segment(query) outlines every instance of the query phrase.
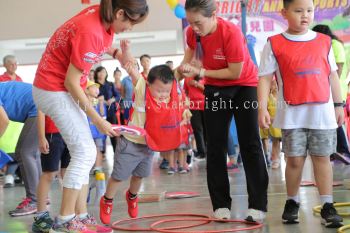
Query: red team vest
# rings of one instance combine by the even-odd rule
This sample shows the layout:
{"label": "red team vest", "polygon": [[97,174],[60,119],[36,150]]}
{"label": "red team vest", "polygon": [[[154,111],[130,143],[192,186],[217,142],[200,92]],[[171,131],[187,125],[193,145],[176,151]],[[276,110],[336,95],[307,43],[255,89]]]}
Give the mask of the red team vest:
{"label": "red team vest", "polygon": [[146,136],[146,142],[149,148],[155,151],[167,151],[172,150],[178,148],[181,143],[182,139],[181,134],[181,128],[180,124],[182,119],[182,115],[181,104],[179,104],[179,101],[181,93],[178,92],[178,85],[176,81],[174,81],[170,96],[170,100],[168,104],[161,103],[157,103],[151,95],[151,94],[147,86],[146,89],[146,99],[145,104],[146,116],[145,129],[147,133]]}
{"label": "red team vest", "polygon": [[328,36],[318,33],[315,39],[308,41],[290,41],[281,34],[276,35],[269,38],[271,45],[272,51],[276,59],[282,78],[284,99],[288,105],[298,105],[312,103],[326,103],[329,101],[330,93],[330,82],[329,84],[330,66],[328,60],[328,56],[331,46],[331,40]]}

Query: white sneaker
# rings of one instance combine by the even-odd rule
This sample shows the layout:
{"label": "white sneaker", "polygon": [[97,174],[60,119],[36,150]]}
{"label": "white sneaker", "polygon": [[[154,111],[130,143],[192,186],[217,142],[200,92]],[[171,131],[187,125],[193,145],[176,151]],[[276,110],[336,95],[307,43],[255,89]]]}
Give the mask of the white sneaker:
{"label": "white sneaker", "polygon": [[14,185],[14,176],[10,174],[9,174],[5,176],[4,181],[4,188],[6,188],[13,187]]}
{"label": "white sneaker", "polygon": [[213,216],[215,217],[213,218],[220,219],[230,219],[231,217],[231,211],[227,208],[219,208],[215,210]]}
{"label": "white sneaker", "polygon": [[262,223],[264,220],[266,216],[265,212],[259,210],[253,209],[248,209],[247,213],[246,217],[247,216],[245,220],[251,222],[257,222]]}

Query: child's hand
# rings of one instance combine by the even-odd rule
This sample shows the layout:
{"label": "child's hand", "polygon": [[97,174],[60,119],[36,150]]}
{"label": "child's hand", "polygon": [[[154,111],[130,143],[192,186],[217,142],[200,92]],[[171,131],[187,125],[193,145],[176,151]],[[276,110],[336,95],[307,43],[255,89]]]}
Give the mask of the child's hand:
{"label": "child's hand", "polygon": [[131,53],[130,48],[130,41],[128,40],[122,40],[120,41],[120,45],[122,52],[122,57],[120,62],[122,63],[122,66],[124,66],[129,62],[133,62],[134,60],[134,58]]}
{"label": "child's hand", "polygon": [[344,123],[344,111],[342,107],[335,107],[335,115],[337,123],[339,127],[343,125]]}
{"label": "child's hand", "polygon": [[45,138],[41,138],[39,141],[39,149],[42,154],[49,154],[49,144],[46,138],[44,137]]}
{"label": "child's hand", "polygon": [[271,124],[271,120],[270,115],[267,110],[263,110],[259,111],[258,115],[258,119],[260,128],[266,129],[269,128],[270,124]]}
{"label": "child's hand", "polygon": [[135,66],[134,62],[127,62],[124,66],[124,68],[130,76],[130,77],[138,79],[139,73],[136,66]]}

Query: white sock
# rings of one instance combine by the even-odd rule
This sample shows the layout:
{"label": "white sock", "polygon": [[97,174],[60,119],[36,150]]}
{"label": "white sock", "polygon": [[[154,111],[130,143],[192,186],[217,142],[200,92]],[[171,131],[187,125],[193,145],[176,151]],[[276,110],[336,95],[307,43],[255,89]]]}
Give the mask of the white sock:
{"label": "white sock", "polygon": [[321,204],[324,205],[326,203],[333,203],[333,196],[331,195],[320,195]]}
{"label": "white sock", "polygon": [[79,214],[79,219],[83,219],[87,218],[88,214],[89,213],[82,213],[84,214]]}
{"label": "white sock", "polygon": [[45,214],[49,212],[47,211],[38,211],[40,212],[36,212],[36,218],[40,218]]}
{"label": "white sock", "polygon": [[61,225],[71,220],[75,217],[75,214],[70,215],[64,216],[58,215],[57,222],[60,226]]}
{"label": "white sock", "polygon": [[289,196],[288,195],[287,200],[293,200],[297,203],[300,203],[300,198],[298,193],[296,196]]}

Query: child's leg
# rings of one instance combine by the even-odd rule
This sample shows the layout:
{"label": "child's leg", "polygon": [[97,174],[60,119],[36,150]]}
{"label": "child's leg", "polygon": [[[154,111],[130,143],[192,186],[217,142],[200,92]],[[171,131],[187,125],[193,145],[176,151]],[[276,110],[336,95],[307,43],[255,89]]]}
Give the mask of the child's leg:
{"label": "child's leg", "polygon": [[336,130],[310,130],[309,137],[309,150],[312,157],[315,178],[319,192],[322,205],[321,214],[321,221],[326,227],[333,228],[337,228],[341,226],[343,219],[338,214],[336,210],[333,205],[333,197],[332,193],[333,189],[332,187],[333,173],[328,154],[329,155],[336,151],[335,144],[336,146]]}
{"label": "child's leg", "polygon": [[279,160],[280,156],[280,140],[277,138],[273,138],[272,142],[272,146],[271,159],[273,161]]}
{"label": "child's leg", "polygon": [[184,150],[180,149],[178,150],[177,151],[177,155],[179,163],[179,167],[183,168],[186,166],[185,162],[186,164],[185,159],[185,155]]}
{"label": "child's leg", "polygon": [[263,138],[265,139],[262,139],[263,148],[265,155],[267,155],[269,151],[268,150],[269,146],[269,142],[268,138]]}
{"label": "child's leg", "polygon": [[[332,187],[333,179],[333,173],[331,164],[328,156],[311,156],[313,164],[314,173],[315,179],[319,193],[321,196],[326,195],[332,197],[332,193],[333,189]],[[325,202],[333,203],[333,199],[329,199],[331,200]],[[324,204],[324,200],[323,203],[321,204]]]}
{"label": "child's leg", "polygon": [[42,212],[47,210],[46,206],[47,204],[47,199],[48,195],[51,185],[51,183],[57,173],[58,172],[43,172],[40,178],[39,184],[37,190],[37,210],[38,212]]}
{"label": "child's leg", "polygon": [[[101,148],[97,143],[95,140],[97,152],[96,160],[95,164],[94,171],[99,170],[97,171],[102,171],[103,163],[103,156],[101,152]],[[101,141],[102,143],[102,140]]]}
{"label": "child's leg", "polygon": [[[292,199],[292,197],[294,197],[298,196],[298,193],[301,180],[302,176],[303,167],[305,162],[306,157],[304,156],[288,156],[287,164],[285,172],[286,180],[286,184],[288,199]],[[299,200],[293,199],[297,202],[299,202]]]}
{"label": "child's leg", "polygon": [[173,150],[168,152],[167,153],[167,157],[166,155],[168,162],[169,160],[169,168],[173,168],[174,170],[175,166],[175,151]]}
{"label": "child's leg", "polygon": [[132,176],[130,182],[129,192],[132,194],[136,194],[138,193],[142,183],[142,177],[134,176]]}
{"label": "child's leg", "polygon": [[122,182],[119,180],[117,180],[111,177],[108,180],[108,182],[106,190],[105,197],[109,199],[113,199],[117,192],[118,185]]}

